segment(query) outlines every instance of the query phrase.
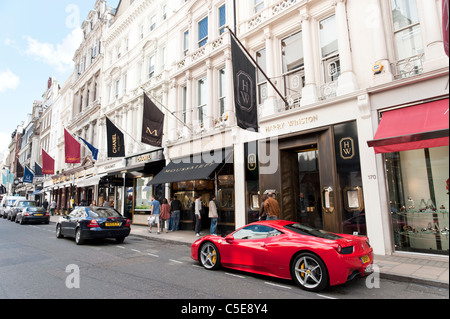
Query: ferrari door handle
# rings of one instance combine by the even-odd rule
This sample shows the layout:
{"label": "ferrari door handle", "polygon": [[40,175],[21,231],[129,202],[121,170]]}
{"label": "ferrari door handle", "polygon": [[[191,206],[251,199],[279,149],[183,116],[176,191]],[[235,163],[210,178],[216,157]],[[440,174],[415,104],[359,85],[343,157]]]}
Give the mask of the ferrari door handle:
{"label": "ferrari door handle", "polygon": [[265,243],[261,243],[260,245],[263,249],[264,247],[265,249],[266,245]]}

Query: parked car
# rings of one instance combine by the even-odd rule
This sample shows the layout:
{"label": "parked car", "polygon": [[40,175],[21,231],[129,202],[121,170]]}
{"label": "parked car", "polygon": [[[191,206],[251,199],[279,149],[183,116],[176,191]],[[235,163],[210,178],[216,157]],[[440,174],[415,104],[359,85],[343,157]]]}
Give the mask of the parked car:
{"label": "parked car", "polygon": [[21,211],[17,213],[16,219],[16,223],[20,223],[22,225],[26,223],[40,223],[49,224],[50,220],[50,214],[42,207],[27,207]]}
{"label": "parked car", "polygon": [[131,229],[131,224],[130,220],[124,217],[112,207],[77,207],[67,216],[61,217],[56,227],[56,237],[59,238],[68,237],[75,238],[76,245],[82,245],[87,239],[102,239],[111,238],[116,239],[117,243],[121,243],[129,236]]}
{"label": "parked car", "polygon": [[279,220],[253,223],[238,230],[225,238],[217,236],[207,236],[196,241],[191,248],[191,257],[200,262],[207,270],[215,270],[221,266],[228,268],[291,280],[295,281],[301,288],[307,291],[318,292],[329,286],[339,285],[357,277],[363,277],[372,272],[373,264],[373,250],[370,245],[367,237],[332,233],[317,229],[297,223]]}
{"label": "parked car", "polygon": [[27,200],[17,200],[8,212],[8,214],[7,219],[11,221],[12,222],[14,222],[18,213],[22,211],[24,209],[28,207],[37,207],[37,203],[35,201]]}
{"label": "parked car", "polygon": [[10,210],[17,200],[26,200],[26,198],[25,197],[11,196],[5,196],[2,200],[0,206],[0,217],[2,217],[5,219],[7,218],[9,210]]}

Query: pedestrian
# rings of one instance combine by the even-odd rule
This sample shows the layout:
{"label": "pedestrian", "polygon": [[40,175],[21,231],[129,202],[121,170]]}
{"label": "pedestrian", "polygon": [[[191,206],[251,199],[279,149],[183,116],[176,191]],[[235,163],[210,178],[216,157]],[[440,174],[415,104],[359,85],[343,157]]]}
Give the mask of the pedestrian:
{"label": "pedestrian", "polygon": [[[154,223],[156,223],[157,227],[157,234],[160,234],[160,215],[161,209],[160,211],[161,206],[160,202],[156,200],[155,195],[152,195],[151,208],[151,218],[154,218]],[[153,223],[150,223],[150,227],[149,232],[151,233],[152,231]]]}
{"label": "pedestrian", "polygon": [[53,216],[55,212],[57,204],[55,200],[53,200],[50,205],[50,212],[51,216]]}
{"label": "pedestrian", "polygon": [[181,214],[182,204],[180,200],[178,200],[177,196],[174,196],[174,198],[172,202],[171,203],[171,208],[173,220],[173,226],[172,230],[174,231],[178,231],[179,229],[180,216]]}
{"label": "pedestrian", "polygon": [[262,202],[259,215],[259,220],[265,220],[267,219],[267,215],[265,211],[264,204],[265,206],[265,201],[267,200],[268,196],[267,194],[263,194],[262,198]]}
{"label": "pedestrian", "polygon": [[49,204],[49,203],[46,198],[44,198],[43,207],[47,213],[48,210]]}
{"label": "pedestrian", "polygon": [[278,203],[276,199],[274,199],[273,194],[269,192],[267,200],[265,200],[264,209],[267,215],[267,220],[278,220],[280,215],[280,208]]}
{"label": "pedestrian", "polygon": [[84,207],[88,206],[88,205],[87,201],[83,198],[80,203],[80,206]]}
{"label": "pedestrian", "polygon": [[170,210],[171,212],[171,208],[169,204],[168,205],[168,200],[165,198],[164,197],[163,202],[161,208],[160,219],[162,231],[164,231],[165,228],[166,233],[168,233],[169,227],[169,222],[171,215]]}
{"label": "pedestrian", "polygon": [[218,220],[218,215],[216,203],[215,201],[216,199],[215,195],[211,195],[211,199],[209,203],[209,218],[211,218],[210,234],[214,236],[216,236],[216,231]]}
{"label": "pedestrian", "polygon": [[196,198],[195,203],[195,233],[197,237],[200,237],[201,223],[202,200],[202,195],[200,195]]}

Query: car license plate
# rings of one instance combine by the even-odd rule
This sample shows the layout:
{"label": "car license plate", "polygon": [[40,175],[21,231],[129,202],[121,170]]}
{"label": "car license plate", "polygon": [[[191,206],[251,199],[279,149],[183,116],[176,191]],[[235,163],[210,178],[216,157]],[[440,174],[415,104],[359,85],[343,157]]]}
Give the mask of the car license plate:
{"label": "car license plate", "polygon": [[105,226],[108,227],[119,227],[120,225],[120,223],[116,222],[114,223],[105,223]]}
{"label": "car license plate", "polygon": [[44,215],[42,214],[34,214],[35,217],[41,217]]}
{"label": "car license plate", "polygon": [[361,260],[363,264],[366,264],[370,262],[370,258],[367,254],[366,256],[361,257]]}

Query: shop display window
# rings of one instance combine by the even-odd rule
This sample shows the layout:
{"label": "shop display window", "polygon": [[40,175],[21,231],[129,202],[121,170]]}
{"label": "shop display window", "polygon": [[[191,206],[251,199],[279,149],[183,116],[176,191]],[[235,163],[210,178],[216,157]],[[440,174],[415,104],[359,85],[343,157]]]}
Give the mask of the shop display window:
{"label": "shop display window", "polygon": [[135,181],[135,199],[136,197],[135,206],[135,210],[134,208],[135,213],[143,213],[143,214],[151,212],[151,200],[153,193],[153,187],[148,185],[154,177],[144,177],[142,178],[137,178]]}
{"label": "shop display window", "polygon": [[449,197],[448,192],[449,146],[430,149],[415,150],[396,153],[385,154],[387,180],[388,184],[395,244],[396,250],[401,251],[442,254],[448,255],[449,249]]}

